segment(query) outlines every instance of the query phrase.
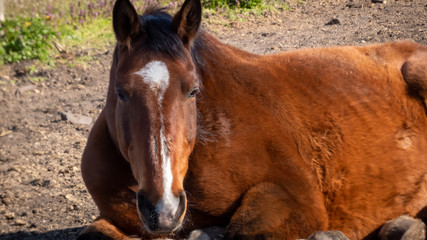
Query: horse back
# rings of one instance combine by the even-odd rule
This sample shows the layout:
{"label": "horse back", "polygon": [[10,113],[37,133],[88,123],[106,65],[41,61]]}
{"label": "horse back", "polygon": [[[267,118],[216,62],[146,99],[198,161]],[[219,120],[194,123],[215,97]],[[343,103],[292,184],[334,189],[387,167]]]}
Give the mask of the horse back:
{"label": "horse back", "polygon": [[[361,229],[357,238],[365,234],[362,229],[366,226],[373,226],[380,219],[389,219],[398,216],[401,211],[415,215],[427,204],[426,192],[427,188],[427,137],[426,130],[427,124],[424,99],[426,95],[427,70],[427,47],[410,42],[400,42],[364,47],[342,47],[299,51],[276,56],[283,59],[278,64],[277,69],[283,69],[282,77],[276,87],[281,90],[279,94],[284,111],[278,114],[289,119],[285,131],[293,137],[298,145],[299,152],[311,167],[317,177],[330,216],[330,228],[335,228],[350,232]],[[374,214],[368,216],[367,212]]]}

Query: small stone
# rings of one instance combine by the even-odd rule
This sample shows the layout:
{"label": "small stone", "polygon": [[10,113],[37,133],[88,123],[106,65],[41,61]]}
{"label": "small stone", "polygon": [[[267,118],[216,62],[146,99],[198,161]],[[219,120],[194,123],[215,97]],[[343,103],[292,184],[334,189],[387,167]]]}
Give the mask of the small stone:
{"label": "small stone", "polygon": [[6,130],[2,128],[0,131],[0,137],[5,136],[13,132],[9,130]]}
{"label": "small stone", "polygon": [[79,89],[79,90],[87,88],[83,85],[81,84],[76,84],[75,87],[75,89]]}
{"label": "small stone", "polygon": [[27,225],[25,224],[27,223],[21,220],[15,220],[14,223],[14,225],[19,226]]}
{"label": "small stone", "polygon": [[62,120],[66,120],[74,124],[79,124],[88,125],[92,123],[92,118],[90,117],[84,116],[79,114],[75,114],[68,112],[64,112],[66,113],[60,113],[61,117]]}
{"label": "small stone", "polygon": [[340,19],[334,18],[327,23],[324,25],[340,25],[341,24],[339,20]]}
{"label": "small stone", "polygon": [[20,95],[24,94],[25,92],[30,91],[36,89],[36,86],[32,84],[30,84],[19,88],[15,93],[17,96]]}
{"label": "small stone", "polygon": [[36,151],[31,154],[34,156],[42,156],[43,154],[44,153],[40,151]]}
{"label": "small stone", "polygon": [[11,80],[10,79],[10,77],[6,75],[1,75],[0,73],[0,79],[7,81]]}
{"label": "small stone", "polygon": [[30,184],[33,186],[41,186],[40,179],[37,179],[30,181]]}
{"label": "small stone", "polygon": [[49,187],[51,185],[51,181],[49,180],[44,180],[41,185],[43,187]]}
{"label": "small stone", "polygon": [[18,172],[18,169],[15,167],[11,167],[7,169],[7,172],[14,172],[12,171]]}
{"label": "small stone", "polygon": [[4,193],[0,193],[0,205],[4,204],[4,205],[8,206],[9,205],[13,202],[12,199],[11,195],[13,195],[9,192],[2,192]]}
{"label": "small stone", "polygon": [[351,8],[362,8],[363,6],[363,4],[357,3],[353,3],[349,2],[351,3],[346,4],[346,7]]}
{"label": "small stone", "polygon": [[9,212],[5,213],[5,216],[7,220],[13,220],[15,218],[15,214],[12,212]]}

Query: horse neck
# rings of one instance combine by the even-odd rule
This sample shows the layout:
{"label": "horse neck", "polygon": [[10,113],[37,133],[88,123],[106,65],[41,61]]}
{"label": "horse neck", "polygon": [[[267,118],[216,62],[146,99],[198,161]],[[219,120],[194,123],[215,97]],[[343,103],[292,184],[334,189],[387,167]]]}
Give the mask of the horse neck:
{"label": "horse neck", "polygon": [[230,134],[230,127],[234,121],[234,115],[233,105],[238,104],[236,100],[240,99],[244,96],[234,90],[238,89],[243,90],[244,88],[256,83],[253,78],[254,76],[247,77],[244,73],[246,69],[243,68],[256,61],[260,56],[252,54],[223,43],[211,35],[206,32],[202,31],[195,40],[192,51],[193,60],[195,64],[201,83],[201,93],[197,100],[198,114],[198,142],[202,143],[207,142],[215,141],[222,138],[227,138],[226,135]]}
{"label": "horse neck", "polygon": [[250,68],[260,70],[256,63],[262,56],[250,53],[229,45],[223,43],[205,31],[201,31],[195,41],[193,46],[192,53],[194,63],[195,63],[202,86],[202,93],[207,94],[215,98],[214,101],[218,101],[215,96],[222,95],[225,97],[228,96],[235,94],[235,92],[229,92],[237,88],[241,89],[253,84],[258,85],[257,80],[252,76],[248,75],[246,69]]}
{"label": "horse neck", "polygon": [[210,34],[203,30],[199,34],[195,41],[193,46],[192,53],[193,59],[198,70],[199,78],[200,76],[202,81],[208,81],[211,79],[217,82],[222,80],[218,78],[213,77],[221,72],[230,71],[229,67],[234,65],[233,62],[238,62],[244,59],[249,59],[258,57],[258,55],[252,54],[221,42]]}

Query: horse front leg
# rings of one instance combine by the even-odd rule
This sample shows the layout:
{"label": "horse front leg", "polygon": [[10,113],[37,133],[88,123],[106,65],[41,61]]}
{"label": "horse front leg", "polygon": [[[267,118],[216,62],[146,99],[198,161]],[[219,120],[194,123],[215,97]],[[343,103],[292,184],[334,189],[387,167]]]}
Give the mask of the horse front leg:
{"label": "horse front leg", "polygon": [[230,222],[226,229],[225,239],[291,239],[306,238],[315,231],[326,230],[328,223],[328,217],[321,198],[319,198],[320,194],[313,192],[314,197],[308,195],[312,193],[303,193],[307,198],[296,197],[290,194],[289,191],[278,185],[271,183],[262,183],[253,187],[245,194],[239,207],[232,217]]}
{"label": "horse front leg", "polygon": [[81,232],[77,238],[77,240],[93,240],[97,239],[102,240],[110,240],[112,239],[117,240],[128,240],[132,239],[127,236],[120,230],[105,218],[98,218]]}
{"label": "horse front leg", "polygon": [[134,235],[141,236],[143,227],[136,210],[136,193],[129,189],[135,182],[128,164],[119,154],[114,145],[108,133],[104,117],[102,113],[94,126],[89,137],[82,159],[82,175],[87,188],[100,211],[100,217],[82,231],[77,240],[90,239],[110,239],[118,240],[129,239],[128,236]]}

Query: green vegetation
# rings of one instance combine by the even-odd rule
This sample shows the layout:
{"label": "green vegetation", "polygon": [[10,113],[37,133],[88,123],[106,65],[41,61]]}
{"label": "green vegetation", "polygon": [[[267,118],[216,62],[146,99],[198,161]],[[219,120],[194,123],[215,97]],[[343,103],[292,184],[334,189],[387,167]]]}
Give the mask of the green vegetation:
{"label": "green vegetation", "polygon": [[38,59],[44,61],[49,61],[49,50],[52,40],[56,38],[57,36],[53,29],[50,25],[45,24],[44,20],[39,18],[34,18],[28,19],[23,18],[19,19],[15,19],[7,20],[0,25],[0,63],[4,63],[15,62],[28,59]]}
{"label": "green vegetation", "polygon": [[[82,51],[89,52],[106,49],[115,42],[111,26],[111,18],[112,10],[115,0],[65,0],[61,1],[49,0],[34,1],[30,0],[5,1],[6,15],[7,21],[0,23],[0,64],[14,62],[29,59],[37,59],[43,62],[54,63],[53,59],[60,55],[54,46],[53,41],[57,43],[67,52],[78,52]],[[266,10],[273,10],[279,8],[286,9],[287,0],[202,0],[206,15],[223,16],[232,21],[243,20],[239,15],[249,13],[260,15]],[[168,7],[174,13],[182,4],[183,0],[131,0],[138,12],[142,12],[144,7],[153,3]],[[86,54],[83,60],[88,60],[90,54]],[[75,59],[79,61],[83,59]]]}
{"label": "green vegetation", "polygon": [[222,8],[235,8],[252,9],[257,7],[261,7],[263,1],[261,0],[203,0],[203,6],[206,8],[214,9],[218,10]]}
{"label": "green vegetation", "polygon": [[82,50],[86,49],[97,50],[102,50],[114,42],[114,36],[111,25],[111,18],[109,17],[107,18],[95,18],[92,20],[88,21],[83,25],[71,25],[65,24],[57,27],[61,37],[59,43],[66,49]]}

